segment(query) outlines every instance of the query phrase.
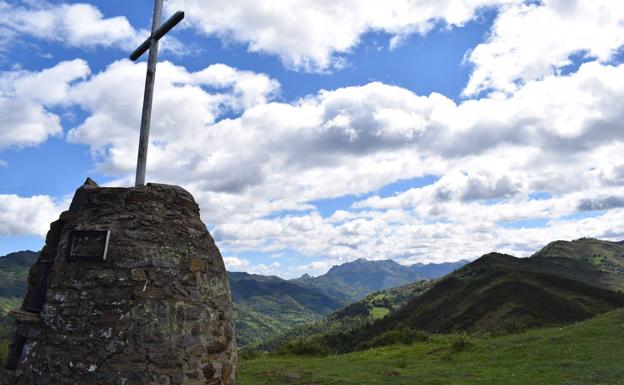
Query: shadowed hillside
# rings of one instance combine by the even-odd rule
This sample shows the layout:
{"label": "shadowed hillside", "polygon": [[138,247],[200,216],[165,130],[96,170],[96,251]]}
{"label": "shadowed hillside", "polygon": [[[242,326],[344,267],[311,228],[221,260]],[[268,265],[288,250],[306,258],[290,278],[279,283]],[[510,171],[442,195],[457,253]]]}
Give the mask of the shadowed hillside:
{"label": "shadowed hillside", "polygon": [[[433,332],[449,332],[454,330],[501,333],[517,331],[540,326],[563,324],[586,319],[624,305],[624,295],[584,283],[593,279],[600,283],[603,275],[599,272],[586,269],[585,263],[566,263],[562,260],[555,260],[552,265],[541,260],[515,258],[507,255],[493,253],[484,256],[440,281],[426,293],[410,302],[394,314],[383,320],[370,331],[375,334],[387,329],[402,325]],[[583,279],[574,280],[572,276]]]}

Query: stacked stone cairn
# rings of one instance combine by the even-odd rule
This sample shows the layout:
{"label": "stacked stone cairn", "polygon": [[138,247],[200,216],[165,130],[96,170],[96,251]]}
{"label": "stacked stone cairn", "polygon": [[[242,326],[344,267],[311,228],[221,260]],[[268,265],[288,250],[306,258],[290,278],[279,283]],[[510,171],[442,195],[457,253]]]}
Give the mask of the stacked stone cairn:
{"label": "stacked stone cairn", "polygon": [[[61,214],[60,219],[52,223],[44,249],[30,271],[27,294],[21,309],[13,312],[15,330],[3,383],[13,385],[136,385],[140,384],[177,385],[233,385],[237,360],[231,297],[225,268],[219,251],[199,216],[199,209],[192,196],[180,187],[155,184],[132,188],[102,188],[89,179],[76,192],[69,210]],[[92,233],[108,242],[94,247],[87,242]]]}

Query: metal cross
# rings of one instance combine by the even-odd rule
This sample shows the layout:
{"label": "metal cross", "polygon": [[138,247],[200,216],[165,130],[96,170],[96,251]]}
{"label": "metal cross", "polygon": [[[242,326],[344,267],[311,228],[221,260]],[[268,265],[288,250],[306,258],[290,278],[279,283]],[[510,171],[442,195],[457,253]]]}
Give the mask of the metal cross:
{"label": "metal cross", "polygon": [[148,146],[154,85],[158,51],[159,40],[174,27],[184,18],[184,12],[178,11],[162,25],[160,25],[162,10],[163,0],[155,0],[151,35],[130,55],[130,60],[135,61],[144,53],[149,50],[148,62],[145,87],[141,121],[140,136],[138,154],[135,186],[142,186],[145,184],[146,162]]}

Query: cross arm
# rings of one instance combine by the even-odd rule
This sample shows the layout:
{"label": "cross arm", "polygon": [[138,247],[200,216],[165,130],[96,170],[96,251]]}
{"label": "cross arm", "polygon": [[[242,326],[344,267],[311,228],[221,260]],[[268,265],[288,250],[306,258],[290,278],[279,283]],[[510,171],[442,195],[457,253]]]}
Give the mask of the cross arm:
{"label": "cross arm", "polygon": [[158,40],[161,38],[181,21],[184,19],[185,15],[183,11],[178,11],[164,23],[155,31],[130,55],[130,60],[135,61],[144,53],[149,49],[151,40],[153,39]]}

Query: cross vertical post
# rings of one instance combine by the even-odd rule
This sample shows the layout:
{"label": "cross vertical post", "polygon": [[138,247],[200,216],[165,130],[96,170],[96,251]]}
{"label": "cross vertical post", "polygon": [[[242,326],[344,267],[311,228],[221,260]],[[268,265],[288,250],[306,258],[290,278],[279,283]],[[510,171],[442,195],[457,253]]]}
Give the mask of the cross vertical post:
{"label": "cross vertical post", "polygon": [[184,18],[184,12],[179,11],[162,25],[160,25],[163,4],[163,0],[155,0],[151,34],[130,56],[130,60],[136,61],[145,51],[149,50],[144,96],[142,111],[136,175],[135,186],[143,186],[145,182],[146,167],[152,106],[159,41],[165,34]]}
{"label": "cross vertical post", "polygon": [[[155,75],[158,51],[159,41],[150,37],[149,52],[145,87],[142,111],[139,144],[135,185],[138,186],[143,186],[145,182],[147,155],[149,140],[149,133],[151,121],[151,115],[153,96],[153,90],[155,82]],[[155,0],[155,3],[151,30],[152,36],[159,26],[162,13],[163,0]]]}

